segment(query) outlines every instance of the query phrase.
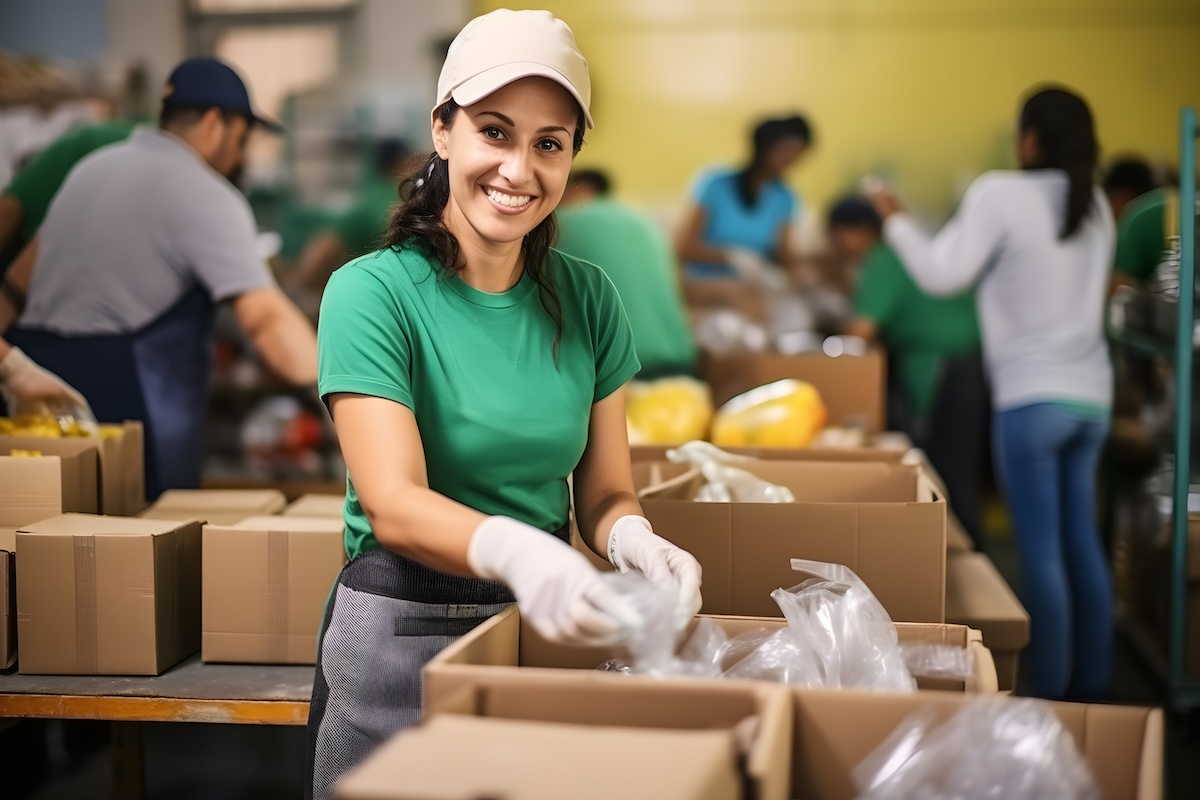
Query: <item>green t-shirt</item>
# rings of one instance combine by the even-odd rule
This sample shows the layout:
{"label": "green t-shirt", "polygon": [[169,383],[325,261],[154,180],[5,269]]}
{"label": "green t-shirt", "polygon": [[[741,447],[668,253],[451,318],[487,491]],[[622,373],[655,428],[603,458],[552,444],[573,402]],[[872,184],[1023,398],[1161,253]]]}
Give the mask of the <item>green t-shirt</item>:
{"label": "green t-shirt", "polygon": [[[630,328],[617,293],[603,273],[592,265],[551,250],[548,267],[562,305],[563,329],[556,365],[553,349],[555,326],[540,302],[537,284],[527,274],[505,294],[488,294],[472,288],[456,276],[441,277],[435,266],[416,249],[387,248],[354,260],[334,273],[322,298],[318,331],[319,390],[323,398],[340,391],[386,398],[413,409],[423,444],[430,488],[485,514],[509,516],[549,532],[567,522],[569,498],[566,480],[585,450],[592,405],[622,387],[639,369]],[[348,480],[346,508],[346,549],[350,558],[379,546],[359,502],[352,480]]]}
{"label": "green t-shirt", "polygon": [[914,415],[924,415],[930,411],[933,404],[942,357],[969,352],[981,345],[974,293],[948,298],[933,298],[921,291],[895,253],[882,242],[871,249],[862,265],[853,300],[855,314],[873,322],[896,360]]}
{"label": "green t-shirt", "polygon": [[396,184],[379,178],[370,179],[363,187],[355,203],[336,218],[332,226],[341,241],[348,259],[353,259],[378,249],[387,224],[389,211],[398,198]]}
{"label": "green t-shirt", "polygon": [[113,120],[76,128],[61,136],[40,152],[17,174],[3,193],[16,198],[21,204],[23,212],[21,235],[24,241],[30,240],[42,223],[51,202],[72,168],[83,158],[102,147],[126,140],[137,125],[134,121]]}
{"label": "green t-shirt", "polygon": [[1139,282],[1149,279],[1161,262],[1166,243],[1165,213],[1169,189],[1156,189],[1132,201],[1122,215],[1118,225],[1114,270]]}
{"label": "green t-shirt", "polygon": [[629,317],[638,357],[646,371],[676,368],[689,372],[696,358],[696,349],[686,320],[673,249],[665,234],[650,220],[605,197],[562,209],[558,214],[559,234],[557,249],[597,265],[608,275],[618,292]]}

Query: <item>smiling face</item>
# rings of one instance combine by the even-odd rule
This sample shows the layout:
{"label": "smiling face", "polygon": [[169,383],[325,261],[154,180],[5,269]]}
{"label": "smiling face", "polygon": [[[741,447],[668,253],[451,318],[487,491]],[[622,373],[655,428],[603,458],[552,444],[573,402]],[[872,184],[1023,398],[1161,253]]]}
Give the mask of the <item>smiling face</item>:
{"label": "smiling face", "polygon": [[578,105],[565,88],[547,78],[533,77],[513,82],[474,104],[461,109],[448,128],[435,113],[433,128],[434,149],[448,163],[450,198],[442,217],[458,238],[470,237],[484,248],[517,243],[551,214],[562,198],[571,167],[574,137],[580,114]]}

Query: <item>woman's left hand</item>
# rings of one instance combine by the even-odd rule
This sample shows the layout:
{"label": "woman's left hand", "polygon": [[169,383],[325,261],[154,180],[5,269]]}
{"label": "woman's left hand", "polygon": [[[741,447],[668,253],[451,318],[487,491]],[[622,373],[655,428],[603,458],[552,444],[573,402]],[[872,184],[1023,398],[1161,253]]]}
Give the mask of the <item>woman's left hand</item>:
{"label": "woman's left hand", "polygon": [[676,628],[682,630],[699,611],[702,605],[700,589],[702,574],[701,566],[691,554],[653,533],[650,523],[645,518],[631,515],[619,518],[614,525],[609,538],[608,559],[620,572],[641,571],[655,583],[676,585],[679,591],[676,615]]}

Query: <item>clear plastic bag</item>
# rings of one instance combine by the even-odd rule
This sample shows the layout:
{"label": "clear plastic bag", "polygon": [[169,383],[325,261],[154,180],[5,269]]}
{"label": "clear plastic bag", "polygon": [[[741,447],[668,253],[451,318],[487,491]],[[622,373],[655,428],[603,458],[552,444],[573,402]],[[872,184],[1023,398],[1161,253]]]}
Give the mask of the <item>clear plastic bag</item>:
{"label": "clear plastic bag", "polygon": [[727,453],[708,443],[695,441],[668,451],[666,456],[673,462],[690,464],[700,469],[707,483],[698,493],[696,498],[697,502],[732,502],[787,503],[795,502],[794,494],[786,487],[775,485],[733,465],[749,463],[752,459]]}
{"label": "clear plastic bag", "polygon": [[916,643],[918,644],[902,644],[901,649],[906,666],[915,679],[926,678],[963,681],[968,691],[974,690],[975,662],[975,654],[972,649],[938,644]]}
{"label": "clear plastic bag", "polygon": [[1049,706],[1039,701],[1026,699],[988,698],[971,702],[941,726],[935,724],[932,712],[922,709],[909,717],[853,771],[860,800],[902,800],[918,797],[928,800],[990,800],[994,798],[1031,798],[1052,800],[1099,800],[1100,794],[1092,775],[1075,742]]}

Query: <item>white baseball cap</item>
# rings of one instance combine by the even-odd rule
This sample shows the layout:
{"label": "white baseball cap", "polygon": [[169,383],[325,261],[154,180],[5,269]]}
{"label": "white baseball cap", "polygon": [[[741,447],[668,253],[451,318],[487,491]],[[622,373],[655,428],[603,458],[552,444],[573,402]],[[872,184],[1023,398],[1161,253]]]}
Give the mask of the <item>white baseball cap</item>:
{"label": "white baseball cap", "polygon": [[573,33],[566,23],[556,18],[549,11],[500,9],[471,20],[451,43],[438,82],[438,100],[434,111],[452,98],[461,106],[469,106],[520,78],[541,76],[559,83],[574,97],[583,111],[588,129],[595,127],[590,112],[591,89],[587,62],[577,47]]}

